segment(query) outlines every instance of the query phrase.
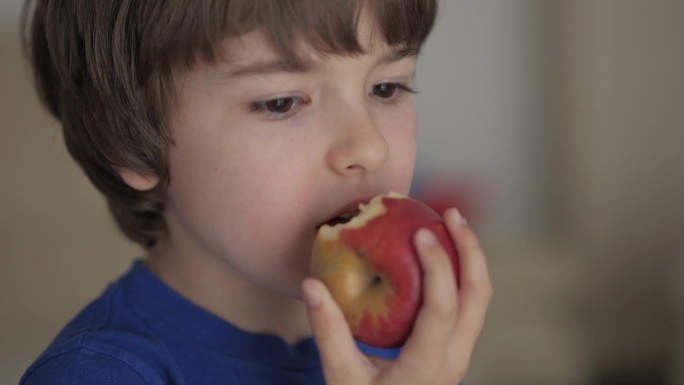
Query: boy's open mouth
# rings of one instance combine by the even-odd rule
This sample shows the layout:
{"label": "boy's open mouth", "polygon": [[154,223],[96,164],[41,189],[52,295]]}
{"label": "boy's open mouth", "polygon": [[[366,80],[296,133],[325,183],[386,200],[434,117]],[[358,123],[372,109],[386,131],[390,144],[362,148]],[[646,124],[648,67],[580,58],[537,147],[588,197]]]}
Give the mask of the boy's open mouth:
{"label": "boy's open mouth", "polygon": [[363,206],[367,204],[373,196],[368,196],[370,197],[359,199],[353,200],[342,207],[336,212],[332,214],[331,218],[324,222],[320,224],[316,227],[317,230],[326,225],[330,226],[334,226],[347,223],[360,214]]}
{"label": "boy's open mouth", "polygon": [[350,221],[361,212],[359,209],[354,210],[346,211],[336,215],[327,221],[316,226],[316,230],[320,229],[323,225],[333,226],[349,222]]}
{"label": "boy's open mouth", "polygon": [[330,220],[325,223],[325,225],[333,226],[349,222],[353,217],[357,216],[360,212],[360,210],[356,209],[357,210],[348,211],[340,214],[336,216]]}

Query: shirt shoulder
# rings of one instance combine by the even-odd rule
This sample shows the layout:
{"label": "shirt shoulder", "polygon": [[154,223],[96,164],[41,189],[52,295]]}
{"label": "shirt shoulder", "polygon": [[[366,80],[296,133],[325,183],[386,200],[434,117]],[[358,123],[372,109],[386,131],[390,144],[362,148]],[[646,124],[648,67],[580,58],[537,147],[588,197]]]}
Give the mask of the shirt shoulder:
{"label": "shirt shoulder", "polygon": [[119,357],[115,357],[99,352],[84,348],[73,350],[52,356],[39,363],[29,370],[21,380],[20,385],[76,385],[86,384],[119,385],[127,384],[139,385],[163,384],[156,380],[147,373],[142,373],[132,365]]}
{"label": "shirt shoulder", "polygon": [[165,347],[157,341],[148,337],[118,330],[106,330],[92,331],[77,336],[60,345],[54,345],[43,354],[26,372],[20,384],[25,385],[39,384],[54,385],[98,384],[104,385],[125,384],[139,385],[176,384],[180,385],[184,383],[183,378],[173,358]]}
{"label": "shirt shoulder", "polygon": [[52,343],[28,369],[21,381],[21,385],[44,384],[50,385],[93,384],[178,384],[183,382],[175,361],[165,345],[127,303],[130,294],[125,294],[121,284],[117,282],[109,287],[103,294],[92,302],[64,327]]}

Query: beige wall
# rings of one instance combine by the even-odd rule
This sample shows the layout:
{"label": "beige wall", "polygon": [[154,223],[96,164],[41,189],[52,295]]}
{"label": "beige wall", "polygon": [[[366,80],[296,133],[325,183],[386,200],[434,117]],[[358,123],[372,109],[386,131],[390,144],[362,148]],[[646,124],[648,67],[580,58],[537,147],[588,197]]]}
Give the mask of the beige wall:
{"label": "beige wall", "polygon": [[557,132],[556,217],[563,230],[587,255],[586,307],[583,312],[599,363],[616,372],[655,372],[668,365],[674,334],[682,325],[682,318],[677,320],[672,290],[674,279],[682,280],[681,271],[674,268],[684,246],[684,44],[682,40],[684,33],[684,1],[600,0],[569,0],[557,3],[555,15],[557,26],[555,63],[557,107]]}

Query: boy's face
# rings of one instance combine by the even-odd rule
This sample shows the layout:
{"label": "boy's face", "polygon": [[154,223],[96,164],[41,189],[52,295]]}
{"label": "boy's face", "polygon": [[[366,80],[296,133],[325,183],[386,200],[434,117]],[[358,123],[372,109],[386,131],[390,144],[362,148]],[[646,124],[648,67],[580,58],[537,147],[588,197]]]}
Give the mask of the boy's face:
{"label": "boy's face", "polygon": [[210,258],[244,279],[294,297],[299,297],[299,284],[309,273],[308,262],[317,227],[333,218],[340,209],[352,203],[389,190],[408,193],[414,166],[416,142],[416,115],[411,95],[401,87],[411,85],[415,64],[415,56],[400,57],[380,39],[371,41],[369,23],[361,22],[359,39],[368,53],[352,57],[333,55],[323,57],[309,48],[302,47],[309,65],[304,71],[293,71],[284,67],[266,39],[257,31],[226,41],[222,48],[231,59],[214,65],[201,64],[178,79],[179,93],[170,121],[171,134],[175,142],[169,153],[170,179],[165,216],[169,231],[169,244],[180,252],[197,259]]}

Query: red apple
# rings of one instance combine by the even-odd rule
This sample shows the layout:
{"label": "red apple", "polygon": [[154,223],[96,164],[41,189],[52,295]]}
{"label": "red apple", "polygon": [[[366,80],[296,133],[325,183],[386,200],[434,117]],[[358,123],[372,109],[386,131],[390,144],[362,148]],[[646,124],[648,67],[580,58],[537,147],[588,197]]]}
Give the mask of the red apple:
{"label": "red apple", "polygon": [[332,225],[324,225],[320,228],[313,247],[311,263],[311,274],[324,282],[344,314],[354,337],[365,344],[380,348],[392,348],[401,346],[409,335],[422,302],[422,270],[413,241],[415,232],[421,228],[428,228],[435,234],[451,258],[454,275],[458,277],[457,253],[452,240],[440,216],[426,204],[398,193],[375,196],[368,204],[359,205],[360,212],[347,223]]}

